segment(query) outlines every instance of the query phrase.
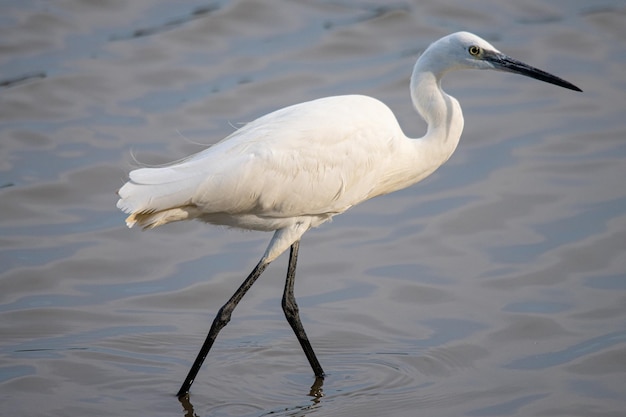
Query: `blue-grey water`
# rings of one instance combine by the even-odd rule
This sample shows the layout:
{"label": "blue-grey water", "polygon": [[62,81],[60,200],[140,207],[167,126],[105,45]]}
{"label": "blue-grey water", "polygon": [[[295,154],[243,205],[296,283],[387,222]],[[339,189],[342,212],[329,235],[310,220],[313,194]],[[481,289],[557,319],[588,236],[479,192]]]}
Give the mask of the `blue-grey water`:
{"label": "blue-grey water", "polygon": [[[139,1],[4,1],[0,6],[0,412],[4,416],[268,416],[626,416],[626,8],[622,0],[572,1],[400,1],[378,4],[368,1]],[[214,315],[260,258],[271,235],[215,228],[197,223],[179,223],[144,233],[126,228],[114,194],[134,166],[176,160],[221,139],[242,123],[283,106],[328,95],[360,93],[378,97],[394,110],[408,135],[422,136],[425,126],[410,106],[407,83],[415,59],[431,41],[457,30],[469,30],[486,38],[502,51],[581,86],[581,94],[514,75],[490,72],[450,73],[443,86],[461,101],[467,123],[459,148],[449,162],[427,180],[411,188],[367,202],[304,236],[301,247],[296,291],[305,328],[328,375],[317,397],[309,395],[314,376],[279,308],[287,256],[272,264],[239,306],[210,353],[185,403],[174,396],[201,344]]]}

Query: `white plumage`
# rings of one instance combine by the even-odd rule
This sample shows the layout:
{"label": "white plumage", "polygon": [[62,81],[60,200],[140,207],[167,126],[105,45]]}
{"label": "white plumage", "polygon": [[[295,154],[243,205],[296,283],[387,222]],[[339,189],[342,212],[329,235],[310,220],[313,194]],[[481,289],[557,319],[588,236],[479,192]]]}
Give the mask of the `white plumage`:
{"label": "white plumage", "polygon": [[411,79],[410,91],[413,105],[428,124],[427,135],[416,140],[405,136],[390,108],[374,98],[357,95],[329,97],[290,106],[258,118],[208,149],[165,167],[136,169],[130,173],[130,180],[119,191],[118,207],[129,215],[126,221],[129,227],[136,225],[151,228],[175,221],[197,219],[213,224],[265,231],[276,231],[267,249],[256,267],[217,316],[205,343],[178,394],[186,393],[220,329],[228,322],[232,310],[269,263],[291,246],[292,250],[283,302],[283,309],[299,340],[316,375],[322,379],[323,373],[301,325],[293,295],[293,281],[299,240],[304,233],[365,200],[410,186],[431,174],[451,156],[457,145],[463,129],[463,117],[459,103],[441,89],[440,80],[447,71],[468,68],[501,70],[521,74],[577,91],[582,90],[564,80],[515,60],[501,53],[483,39],[465,31],[443,37],[427,48],[415,65]]}
{"label": "white plumage", "polygon": [[[118,207],[131,215],[126,219],[130,228],[135,224],[150,228],[174,221],[196,218],[210,223],[255,230],[270,231],[298,226],[301,232],[318,225],[364,200],[402,188],[420,180],[440,165],[439,158],[433,158],[431,149],[421,142],[406,138],[389,108],[378,100],[366,96],[350,95],[324,98],[288,107],[266,115],[244,126],[222,141],[180,162],[162,168],[141,168],[130,173],[130,181],[120,189]],[[458,141],[458,136],[444,149],[446,160]],[[294,242],[284,242],[284,250]]]}

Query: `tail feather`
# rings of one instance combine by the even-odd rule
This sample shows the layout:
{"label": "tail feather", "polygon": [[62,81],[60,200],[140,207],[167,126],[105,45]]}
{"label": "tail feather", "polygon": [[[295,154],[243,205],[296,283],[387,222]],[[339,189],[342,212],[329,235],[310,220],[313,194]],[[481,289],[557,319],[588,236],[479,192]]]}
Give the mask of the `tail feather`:
{"label": "tail feather", "polygon": [[[129,175],[130,180],[138,184],[149,185],[160,185],[178,181],[189,176],[189,172],[184,171],[180,169],[177,169],[173,166],[166,166],[168,167],[152,168],[142,168],[131,171]],[[180,175],[182,174],[188,174],[186,175]]]}
{"label": "tail feather", "polygon": [[167,168],[144,168],[133,171],[129,174],[130,180],[119,189],[117,207],[124,212],[130,214],[126,220],[128,227],[138,224],[146,228],[153,228],[169,222],[188,219],[196,209],[190,200],[205,176],[201,175],[172,175],[171,168]]}
{"label": "tail feather", "polygon": [[135,212],[129,215],[126,219],[126,223],[129,228],[131,228],[136,224],[143,227],[143,229],[151,229],[171,222],[185,220],[195,217],[196,209],[191,206],[186,207],[178,207],[158,212],[146,213]]}

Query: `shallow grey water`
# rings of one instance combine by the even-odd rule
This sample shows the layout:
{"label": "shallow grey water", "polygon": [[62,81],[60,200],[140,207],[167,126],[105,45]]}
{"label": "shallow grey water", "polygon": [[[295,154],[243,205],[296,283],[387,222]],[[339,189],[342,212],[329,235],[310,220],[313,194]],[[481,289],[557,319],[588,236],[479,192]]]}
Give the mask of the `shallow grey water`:
{"label": "shallow grey water", "polygon": [[[621,1],[456,2],[452,1],[395,2],[383,7],[356,1],[75,2],[7,2],[0,6],[0,316],[0,406],[3,415],[187,415],[450,416],[622,416],[626,407],[626,126],[625,119],[626,9]],[[408,103],[408,77],[417,54],[437,37],[458,30],[470,30],[490,40],[504,52],[566,78],[586,90],[580,94],[512,75],[476,72],[449,75],[444,87],[463,104],[467,127],[457,153],[439,172],[415,187],[365,203],[305,236],[301,246],[297,292],[304,324],[328,376],[319,399],[309,395],[313,375],[279,309],[286,258],[277,260],[248,294],[217,341],[193,387],[189,403],[181,404],[174,396],[216,312],[260,257],[270,235],[216,229],[198,223],[173,225],[145,233],[126,229],[114,194],[135,162],[161,163],[187,155],[227,135],[235,126],[282,106],[327,95],[361,92],[382,99],[395,111],[407,133],[419,137],[425,128]]]}

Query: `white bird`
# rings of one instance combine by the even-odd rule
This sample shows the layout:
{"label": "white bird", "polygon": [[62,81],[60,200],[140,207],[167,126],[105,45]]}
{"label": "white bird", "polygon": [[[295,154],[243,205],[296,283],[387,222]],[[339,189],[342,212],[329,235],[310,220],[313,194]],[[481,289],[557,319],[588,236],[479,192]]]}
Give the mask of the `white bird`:
{"label": "white bird", "polygon": [[411,139],[404,134],[393,113],[385,104],[369,96],[351,95],[328,97],[283,108],[254,120],[211,147],[168,166],[156,168],[140,168],[129,173],[130,180],[119,190],[118,208],[130,214],[126,220],[128,227],[138,224],[148,229],[176,221],[197,219],[211,224],[275,232],[261,260],[231,298],[220,310],[214,320],[205,342],[178,393],[179,398],[188,392],[219,331],[227,324],[236,305],[268,265],[287,249],[291,248],[282,306],[286,317],[297,337],[317,378],[324,379],[324,372],[303,329],[293,291],[299,241],[305,232],[328,221],[333,217],[366,200],[413,185],[431,174],[451,156],[458,144],[464,125],[462,110],[457,100],[443,91],[439,82],[448,71],[464,69],[491,69],[517,73],[576,91],[582,91],[571,83],[504,55],[486,41],[471,33],[459,32],[444,37],[430,45],[417,60],[410,81],[410,93],[414,107],[429,125],[423,138]]}

